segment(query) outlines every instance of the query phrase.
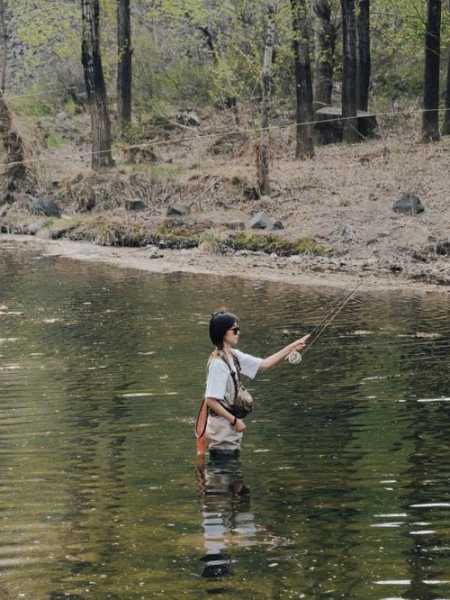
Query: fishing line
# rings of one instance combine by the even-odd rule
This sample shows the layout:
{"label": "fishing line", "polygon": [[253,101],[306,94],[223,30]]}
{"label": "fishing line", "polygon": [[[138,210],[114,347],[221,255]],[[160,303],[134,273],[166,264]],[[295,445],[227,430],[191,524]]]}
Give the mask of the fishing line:
{"label": "fishing line", "polygon": [[[138,149],[143,149],[149,147],[174,146],[197,141],[201,139],[216,137],[224,132],[230,132],[229,128],[225,128],[215,132],[203,134],[199,134],[191,137],[180,137],[169,140],[158,138],[153,141],[130,145],[122,144],[116,144],[108,150],[89,151],[77,153],[79,158],[87,158],[98,155],[107,154],[117,149],[123,151]],[[357,118],[357,116],[352,116],[348,117],[338,117],[330,119],[323,119],[316,121],[306,121],[298,123],[294,121],[281,125],[271,125],[265,128],[249,127],[245,128],[241,127],[236,130],[243,133],[248,133],[250,137],[259,135],[263,132],[279,131],[300,126],[312,126],[318,124],[329,124],[335,122],[341,122]],[[67,161],[66,157],[53,156],[50,161],[48,157],[31,158],[23,160],[6,163],[0,163],[0,168],[6,169],[24,164],[30,164],[42,162],[48,163],[52,163],[56,161]],[[450,109],[446,108],[439,108],[435,109],[418,109],[407,111],[395,111],[375,113],[370,113],[376,116],[393,116],[421,114],[432,112],[444,113],[449,111]]]}
{"label": "fishing line", "polygon": [[297,351],[290,353],[287,358],[291,365],[301,363],[302,357],[312,346],[319,338],[325,330],[335,319],[355,294],[362,284],[361,280],[354,289],[340,302],[338,306],[333,308],[319,324],[313,330],[309,335],[314,336],[311,342],[306,347],[302,354]]}

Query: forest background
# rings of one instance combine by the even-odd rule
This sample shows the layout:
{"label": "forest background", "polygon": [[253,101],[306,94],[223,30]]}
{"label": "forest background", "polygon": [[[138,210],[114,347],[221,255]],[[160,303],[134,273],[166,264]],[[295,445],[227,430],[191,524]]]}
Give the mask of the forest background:
{"label": "forest background", "polygon": [[[232,251],[262,251],[270,254],[320,256],[329,268],[340,268],[345,254],[369,268],[411,273],[426,280],[445,280],[446,265],[438,261],[449,256],[447,193],[448,141],[440,135],[449,133],[448,55],[450,35],[450,6],[438,0],[280,0],[273,2],[250,0],[99,0],[15,0],[0,0],[1,81],[3,193],[0,202],[1,231],[90,240],[101,244],[170,247],[201,247],[217,255]],[[331,116],[347,144],[318,145],[324,106],[332,106]],[[377,122],[376,136],[364,134],[357,119],[359,107]],[[97,70],[99,56],[106,90],[103,96],[96,71],[90,87],[88,63]],[[252,228],[249,219],[263,210],[266,221],[264,234]],[[411,213],[391,209],[399,198]],[[283,227],[284,232],[267,235],[267,231]]]}

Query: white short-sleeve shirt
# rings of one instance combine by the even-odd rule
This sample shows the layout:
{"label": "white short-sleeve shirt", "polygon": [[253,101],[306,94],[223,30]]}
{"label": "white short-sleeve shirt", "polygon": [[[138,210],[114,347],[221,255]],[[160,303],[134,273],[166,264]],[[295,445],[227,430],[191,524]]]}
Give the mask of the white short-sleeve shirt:
{"label": "white short-sleeve shirt", "polygon": [[[205,398],[213,398],[219,400],[225,407],[233,404],[235,393],[235,386],[229,369],[222,358],[214,358],[210,364],[208,370]],[[225,418],[216,416],[209,416],[206,433],[209,443],[209,448],[239,449],[242,437],[242,433],[236,432],[234,428]],[[239,361],[242,374],[252,379],[256,376],[262,361],[261,359],[234,349],[233,353]],[[234,361],[230,365],[233,371],[236,371]]]}

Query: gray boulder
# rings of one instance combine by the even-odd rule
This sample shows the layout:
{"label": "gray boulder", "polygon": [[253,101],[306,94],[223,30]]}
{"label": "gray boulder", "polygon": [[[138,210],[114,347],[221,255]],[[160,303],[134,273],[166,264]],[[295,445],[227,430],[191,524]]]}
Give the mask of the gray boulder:
{"label": "gray boulder", "polygon": [[281,229],[284,227],[280,221],[274,222],[266,213],[262,212],[258,212],[257,214],[252,217],[248,224],[248,228],[253,229],[272,230],[277,229]]}
{"label": "gray boulder", "polygon": [[415,215],[424,212],[425,209],[420,199],[416,194],[410,193],[404,193],[398,200],[394,202],[393,209],[396,212],[407,215]]}
{"label": "gray boulder", "polygon": [[199,117],[194,111],[190,110],[185,110],[177,112],[176,119],[178,123],[187,127],[200,127],[201,123]]}
{"label": "gray boulder", "polygon": [[187,216],[190,212],[190,207],[177,204],[173,204],[175,205],[169,205],[167,209],[166,215],[169,217],[180,217]]}
{"label": "gray boulder", "polygon": [[342,233],[343,241],[345,242],[349,242],[353,241],[354,235],[353,228],[350,224],[346,224],[343,228]]}
{"label": "gray boulder", "polygon": [[145,204],[143,200],[139,199],[132,199],[130,200],[126,200],[125,203],[125,207],[127,211],[137,211],[144,210],[145,208]]}
{"label": "gray boulder", "polygon": [[44,215],[50,217],[60,217],[62,212],[60,207],[51,199],[46,199],[36,198],[31,201],[30,208],[30,212],[35,215]]}
{"label": "gray boulder", "polygon": [[36,235],[44,226],[47,221],[46,220],[42,220],[40,221],[36,221],[27,225],[26,227],[28,235]]}
{"label": "gray boulder", "polygon": [[445,239],[437,242],[435,247],[435,251],[437,255],[450,257],[450,237],[447,239]]}

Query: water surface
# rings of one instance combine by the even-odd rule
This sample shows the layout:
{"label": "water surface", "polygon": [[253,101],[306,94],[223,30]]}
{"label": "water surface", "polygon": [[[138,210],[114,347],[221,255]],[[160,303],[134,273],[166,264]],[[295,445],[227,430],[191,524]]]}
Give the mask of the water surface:
{"label": "water surface", "polygon": [[205,366],[210,347],[207,335],[208,314],[224,303],[241,316],[241,349],[263,357],[315,326],[342,293],[229,278],[182,275],[153,275],[37,255],[13,243],[1,243],[0,252],[0,598],[58,599],[225,598],[279,599],[294,598],[375,600],[401,598],[426,600],[450,598],[450,458],[448,436],[450,413],[449,302],[446,294],[358,293],[299,366],[285,365],[260,376],[250,387],[257,398],[257,409],[250,418],[240,463],[196,467],[191,426],[204,388]]}

